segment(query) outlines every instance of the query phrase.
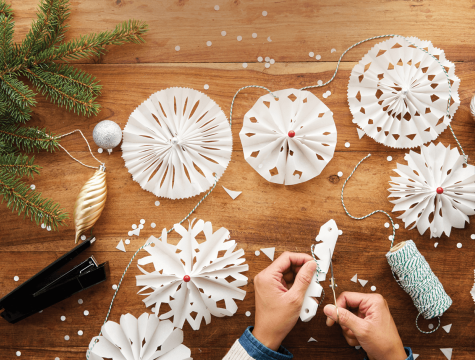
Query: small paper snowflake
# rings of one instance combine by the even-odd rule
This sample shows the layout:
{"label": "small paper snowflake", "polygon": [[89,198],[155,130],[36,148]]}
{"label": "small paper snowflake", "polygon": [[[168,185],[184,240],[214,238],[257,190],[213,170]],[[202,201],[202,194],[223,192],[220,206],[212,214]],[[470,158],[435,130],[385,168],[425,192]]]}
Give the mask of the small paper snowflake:
{"label": "small paper snowflake", "polygon": [[405,211],[399,218],[403,220],[406,228],[413,229],[416,225],[421,235],[430,227],[430,237],[439,237],[444,233],[450,237],[451,227],[460,228],[465,227],[465,222],[469,222],[469,215],[475,215],[475,166],[469,165],[464,165],[464,159],[456,148],[445,147],[441,142],[437,146],[432,143],[427,146],[421,146],[421,154],[411,151],[405,156],[408,165],[397,164],[396,172],[401,177],[391,177],[391,185],[389,198],[398,198],[390,201],[395,205],[392,211]]}
{"label": "small paper snowflake", "polygon": [[[138,260],[139,268],[144,275],[137,275],[137,286],[145,286],[138,293],[148,290],[152,290],[143,301],[147,307],[155,304],[154,312],[159,316],[161,303],[168,303],[171,310],[161,315],[159,319],[167,319],[173,316],[173,325],[179,328],[183,327],[186,319],[194,330],[198,330],[203,317],[208,325],[212,315],[219,317],[232,316],[237,310],[236,300],[243,300],[247,292],[239,288],[247,284],[248,278],[240,273],[249,269],[245,261],[243,248],[234,252],[237,245],[234,240],[227,241],[230,237],[228,229],[222,228],[213,233],[212,223],[200,220],[190,223],[188,230],[176,223],[173,229],[182,237],[176,246],[168,243],[166,229],[163,230],[161,240],[152,237],[147,241],[151,244],[143,248],[151,255]],[[148,273],[141,266],[153,264],[155,271]],[[196,238],[202,231],[206,240],[200,243]],[[224,302],[224,307],[217,306],[220,301]]]}

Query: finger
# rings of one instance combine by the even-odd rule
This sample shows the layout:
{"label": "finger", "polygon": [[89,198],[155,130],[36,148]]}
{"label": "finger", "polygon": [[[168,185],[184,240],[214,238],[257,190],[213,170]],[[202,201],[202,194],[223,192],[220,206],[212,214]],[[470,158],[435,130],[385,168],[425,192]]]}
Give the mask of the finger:
{"label": "finger", "polygon": [[324,309],[324,313],[333,320],[337,322],[337,318],[339,324],[348,328],[352,330],[355,335],[359,335],[359,329],[363,328],[366,322],[352,313],[348,310],[344,308],[339,307],[338,310],[335,306],[327,305]]}
{"label": "finger", "polygon": [[358,340],[356,339],[350,338],[348,337],[344,334],[343,334],[348,344],[349,345],[353,347],[355,346],[359,346],[360,345]]}
{"label": "finger", "polygon": [[297,253],[285,252],[279,256],[269,267],[272,271],[276,271],[283,274],[286,270],[290,269],[292,265],[296,265],[301,266],[307,262],[313,260],[311,256],[307,254],[301,253]]}
{"label": "finger", "polygon": [[303,300],[305,294],[311,282],[316,269],[317,265],[315,261],[312,260],[305,263],[300,270],[296,276],[293,284],[289,291],[292,294],[298,298]]}
{"label": "finger", "polygon": [[326,321],[326,325],[329,327],[333,326],[335,323],[336,322],[329,317],[327,317]]}
{"label": "finger", "polygon": [[354,292],[345,292],[341,293],[336,302],[338,307],[349,308],[359,308],[362,303],[366,301],[371,299],[375,294],[369,294]]}

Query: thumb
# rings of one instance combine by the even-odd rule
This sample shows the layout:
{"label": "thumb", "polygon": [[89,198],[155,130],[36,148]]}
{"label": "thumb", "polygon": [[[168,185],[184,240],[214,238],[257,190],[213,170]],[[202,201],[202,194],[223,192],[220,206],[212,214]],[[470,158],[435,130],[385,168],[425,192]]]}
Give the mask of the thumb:
{"label": "thumb", "polygon": [[337,308],[333,305],[329,304],[324,307],[324,313],[332,320],[336,322],[338,320],[339,325],[344,326],[352,330],[357,337],[361,332],[360,330],[364,327],[364,320],[360,318],[348,310],[344,308],[338,307],[338,316],[337,313]]}
{"label": "thumb", "polygon": [[316,269],[317,265],[314,260],[310,260],[301,267],[297,274],[293,284],[289,291],[295,295],[300,299],[304,299],[303,298],[311,282]]}

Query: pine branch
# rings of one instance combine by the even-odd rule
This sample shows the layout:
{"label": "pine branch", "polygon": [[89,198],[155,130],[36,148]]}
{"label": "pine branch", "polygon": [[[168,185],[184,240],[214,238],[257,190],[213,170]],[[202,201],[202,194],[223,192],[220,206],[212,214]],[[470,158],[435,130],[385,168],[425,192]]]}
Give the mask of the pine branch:
{"label": "pine branch", "polygon": [[[29,100],[27,97],[27,101],[22,101],[24,94],[19,95],[12,90],[7,84],[0,80],[0,122],[5,122],[6,117],[11,121],[19,122],[23,123],[29,120],[31,116],[31,109],[28,104]],[[10,96],[11,92],[15,94],[15,96]]]}
{"label": "pine branch", "polygon": [[14,30],[14,23],[12,13],[10,7],[4,3],[0,3],[0,69],[6,69],[11,58],[12,46]]}
{"label": "pine branch", "polygon": [[0,155],[12,154],[16,155],[20,153],[19,152],[17,148],[11,146],[0,141]]}
{"label": "pine branch", "polygon": [[4,155],[0,155],[0,172],[12,174],[19,177],[27,176],[33,178],[34,178],[34,174],[39,174],[39,169],[42,168],[38,165],[34,165],[34,156],[30,159],[25,155],[21,155],[8,154]]}
{"label": "pine branch", "polygon": [[45,38],[51,26],[51,23],[54,22],[54,6],[56,2],[55,0],[42,0],[39,6],[37,14],[37,20],[33,22],[30,30],[27,34],[21,46],[24,55],[24,59],[27,60],[30,55],[35,54],[42,44],[41,39]]}
{"label": "pine branch", "polygon": [[41,197],[41,193],[31,190],[29,186],[14,177],[14,175],[3,172],[0,172],[0,196],[2,197],[1,204],[5,200],[7,203],[7,207],[12,209],[12,212],[24,213],[24,219],[27,216],[38,225],[41,222],[55,230],[57,229],[58,225],[64,225],[64,221],[68,218],[68,214],[64,213],[59,204],[53,202],[52,200]]}
{"label": "pine branch", "polygon": [[13,17],[13,11],[11,10],[11,6],[2,1],[1,3],[0,1],[0,18],[3,14],[3,16],[8,17]]}
{"label": "pine branch", "polygon": [[3,143],[8,146],[15,146],[22,151],[30,152],[44,150],[52,152],[56,150],[58,146],[58,139],[51,133],[47,133],[45,128],[41,130],[36,127],[20,127],[17,125],[8,125],[0,128],[0,143]]}

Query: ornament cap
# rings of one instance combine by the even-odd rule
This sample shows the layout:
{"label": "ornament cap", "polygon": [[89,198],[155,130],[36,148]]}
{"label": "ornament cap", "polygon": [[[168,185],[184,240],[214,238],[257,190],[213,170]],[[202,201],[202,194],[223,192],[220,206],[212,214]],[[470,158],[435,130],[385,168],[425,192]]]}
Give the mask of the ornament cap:
{"label": "ornament cap", "polygon": [[291,138],[292,138],[296,135],[295,132],[296,131],[291,130],[288,132],[288,136]]}
{"label": "ornament cap", "polygon": [[191,278],[189,275],[185,275],[183,278],[183,281],[188,282],[192,279]]}
{"label": "ornament cap", "polygon": [[438,195],[439,194],[443,194],[444,190],[442,187],[437,187],[436,191]]}

